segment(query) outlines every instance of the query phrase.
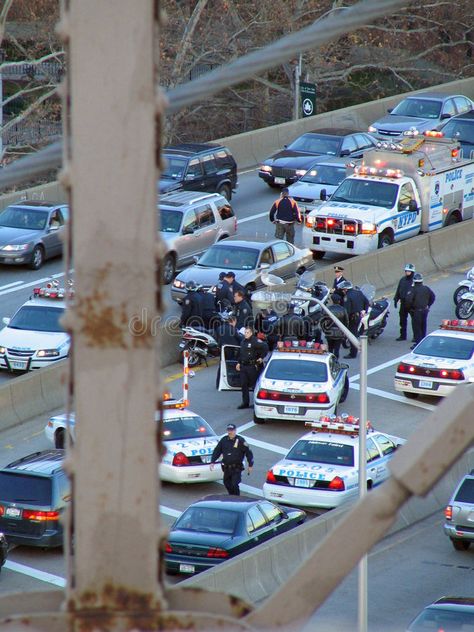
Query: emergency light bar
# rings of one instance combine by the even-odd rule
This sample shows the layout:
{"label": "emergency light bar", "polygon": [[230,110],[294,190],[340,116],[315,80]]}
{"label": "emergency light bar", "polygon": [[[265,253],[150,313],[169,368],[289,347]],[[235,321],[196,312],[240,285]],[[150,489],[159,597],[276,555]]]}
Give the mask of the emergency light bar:
{"label": "emergency light bar", "polygon": [[354,171],[356,175],[367,176],[374,176],[395,178],[399,178],[403,177],[404,173],[401,169],[379,169],[375,167],[363,166],[359,166],[355,167]]}
{"label": "emergency light bar", "polygon": [[73,283],[70,279],[68,283],[69,287],[67,289],[59,286],[59,281],[55,280],[50,281],[43,287],[35,287],[33,290],[33,296],[41,298],[46,298],[60,300],[64,299],[66,296],[70,297],[74,296],[74,292]]}
{"label": "emergency light bar", "polygon": [[[305,427],[311,427],[314,433],[321,432],[335,434],[340,434],[354,436],[359,435],[360,425],[360,418],[347,414],[343,414],[338,416],[334,415],[328,416],[321,416],[319,421],[311,422],[305,422]],[[367,432],[373,431],[373,427],[369,421],[366,425]]]}
{"label": "emergency light bar", "polygon": [[302,340],[296,341],[285,341],[277,341],[277,351],[282,352],[297,353],[327,354],[327,346],[323,344],[311,341]]}
{"label": "emergency light bar", "polygon": [[447,319],[442,321],[440,327],[442,329],[454,331],[463,331],[471,333],[474,333],[474,319],[468,320],[457,320],[459,319],[451,320]]}
{"label": "emergency light bar", "polygon": [[434,138],[432,137],[438,138],[442,138],[444,137],[444,133],[440,131],[434,130],[429,130],[424,132],[424,136]]}

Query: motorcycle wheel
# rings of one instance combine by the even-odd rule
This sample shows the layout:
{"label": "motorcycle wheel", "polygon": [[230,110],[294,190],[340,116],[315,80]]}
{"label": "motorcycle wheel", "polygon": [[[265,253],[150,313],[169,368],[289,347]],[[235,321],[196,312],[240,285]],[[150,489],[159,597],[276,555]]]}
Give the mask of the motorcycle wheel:
{"label": "motorcycle wheel", "polygon": [[468,300],[461,300],[458,304],[455,309],[456,317],[463,320],[470,318],[474,312],[474,301]]}
{"label": "motorcycle wheel", "polygon": [[467,287],[465,286],[460,286],[454,291],[453,296],[453,300],[456,305],[462,300],[462,296],[469,291]]}
{"label": "motorcycle wheel", "polygon": [[184,352],[187,351],[189,352],[188,361],[188,367],[195,367],[200,365],[202,361],[201,355],[197,353],[194,347],[188,347],[181,352],[180,357],[181,363],[184,363]]}

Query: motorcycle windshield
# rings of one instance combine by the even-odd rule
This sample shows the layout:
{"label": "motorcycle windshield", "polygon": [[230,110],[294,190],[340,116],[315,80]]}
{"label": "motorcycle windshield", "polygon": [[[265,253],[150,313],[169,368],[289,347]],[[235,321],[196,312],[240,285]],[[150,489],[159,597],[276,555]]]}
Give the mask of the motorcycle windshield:
{"label": "motorcycle windshield", "polygon": [[297,284],[297,288],[306,291],[310,291],[313,287],[316,281],[316,275],[314,271],[305,271],[300,277]]}
{"label": "motorcycle windshield", "polygon": [[374,285],[368,283],[361,286],[360,289],[365,296],[369,302],[372,302],[375,296],[376,289]]}

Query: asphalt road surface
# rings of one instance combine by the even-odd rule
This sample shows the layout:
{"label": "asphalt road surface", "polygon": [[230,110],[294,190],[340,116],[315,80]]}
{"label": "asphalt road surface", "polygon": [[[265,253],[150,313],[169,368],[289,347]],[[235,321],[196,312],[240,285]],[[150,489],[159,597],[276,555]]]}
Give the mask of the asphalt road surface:
{"label": "asphalt road surface", "polygon": [[[456,552],[442,532],[440,513],[380,543],[369,556],[369,618],[371,631],[402,629],[425,604],[444,594],[473,595],[474,551]],[[248,411],[236,410],[240,400],[240,392],[220,393],[214,390],[217,365],[200,367],[190,383],[190,408],[203,416],[222,435],[228,422],[234,422],[251,445],[255,458],[255,467],[251,476],[244,475],[242,489],[245,494],[259,495],[269,467],[278,460],[305,430],[297,423],[276,422],[255,426]],[[407,438],[436,406],[436,401],[427,397],[409,401],[394,391],[393,382],[395,365],[409,349],[410,342],[395,342],[398,333],[398,315],[393,309],[384,335],[369,346],[368,395],[368,417],[377,429]],[[0,581],[0,592],[37,590],[64,584],[65,570],[61,551],[45,551],[19,547],[12,550]],[[312,629],[338,630],[356,629],[357,609],[356,577],[353,573],[340,587],[315,616]],[[31,452],[49,447],[42,433],[48,414],[0,434],[0,466]],[[225,491],[219,483],[180,486],[164,483],[160,497],[162,518],[167,525],[193,501],[205,495]],[[455,317],[451,293],[470,265],[466,265],[427,278],[426,283],[435,290],[437,298],[429,317],[429,330],[435,329],[443,318]],[[359,410],[359,375],[358,360],[348,360],[351,387],[347,401],[339,411],[357,415]],[[180,395],[181,378],[179,364],[164,370],[166,381],[176,396]]]}

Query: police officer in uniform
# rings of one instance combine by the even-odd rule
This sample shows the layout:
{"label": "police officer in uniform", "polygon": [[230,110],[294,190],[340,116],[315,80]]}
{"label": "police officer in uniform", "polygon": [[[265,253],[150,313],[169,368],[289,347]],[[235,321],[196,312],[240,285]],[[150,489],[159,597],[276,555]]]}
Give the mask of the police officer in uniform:
{"label": "police officer in uniform", "polygon": [[236,370],[240,372],[240,376],[242,391],[242,402],[237,409],[243,409],[250,408],[249,390],[254,388],[258,376],[259,368],[263,363],[263,360],[268,352],[268,348],[267,344],[256,337],[252,328],[247,326],[244,332],[244,340],[242,341],[240,349],[239,362],[236,366]]}
{"label": "police officer in uniform", "polygon": [[236,426],[233,424],[227,424],[227,436],[222,437],[214,449],[211,459],[210,469],[213,470],[217,460],[222,454],[222,460],[221,465],[224,473],[223,480],[225,487],[230,495],[240,495],[239,485],[241,481],[241,472],[245,469],[243,464],[244,458],[247,460],[248,468],[248,475],[252,470],[254,462],[253,454],[244,438],[236,434]]}
{"label": "police officer in uniform", "polygon": [[239,331],[242,328],[249,326],[253,326],[253,315],[252,308],[250,304],[246,298],[245,293],[241,290],[236,290],[234,293],[235,313],[237,321],[236,326]]}
{"label": "police officer in uniform", "polygon": [[333,285],[330,291],[332,295],[333,301],[334,303],[338,303],[342,304],[344,297],[344,295],[340,287],[341,284],[347,280],[343,277],[344,268],[340,265],[335,265],[334,268],[335,277],[333,283]]}
{"label": "police officer in uniform", "polygon": [[423,276],[419,273],[415,273],[413,279],[413,287],[409,289],[406,298],[406,307],[411,316],[414,340],[414,343],[410,349],[414,349],[421,340],[426,337],[427,323],[428,312],[436,297],[433,291],[427,286],[423,285]]}
{"label": "police officer in uniform", "polygon": [[199,287],[194,280],[189,280],[186,285],[187,293],[182,304],[182,310],[180,322],[180,327],[193,326],[203,326],[202,300],[198,291]]}
{"label": "police officer in uniform", "polygon": [[415,267],[412,263],[405,264],[405,275],[399,281],[394,298],[394,305],[396,309],[399,301],[400,303],[399,317],[400,329],[400,336],[395,340],[400,341],[405,341],[407,338],[407,329],[408,311],[406,305],[406,299],[408,291],[413,287],[413,279],[415,271]]}
{"label": "police officer in uniform", "polygon": [[245,296],[247,299],[247,292],[245,288],[239,283],[236,281],[235,276],[236,276],[234,272],[230,271],[228,271],[225,275],[225,280],[230,284],[230,288],[233,294],[237,291],[238,291],[242,292]]}
{"label": "police officer in uniform", "polygon": [[221,272],[219,275],[219,280],[216,287],[216,307],[219,309],[224,309],[228,308],[233,305],[233,293],[229,279],[226,277],[226,272]]}
{"label": "police officer in uniform", "polygon": [[[357,338],[359,334],[359,327],[361,319],[369,307],[369,302],[361,290],[353,288],[352,283],[345,281],[338,286],[343,292],[344,296],[343,305],[348,315],[349,323],[349,329]],[[351,344],[350,347],[350,353],[344,357],[346,358],[357,358],[357,348]]]}

